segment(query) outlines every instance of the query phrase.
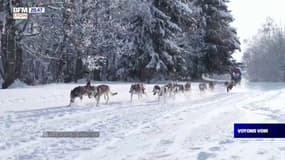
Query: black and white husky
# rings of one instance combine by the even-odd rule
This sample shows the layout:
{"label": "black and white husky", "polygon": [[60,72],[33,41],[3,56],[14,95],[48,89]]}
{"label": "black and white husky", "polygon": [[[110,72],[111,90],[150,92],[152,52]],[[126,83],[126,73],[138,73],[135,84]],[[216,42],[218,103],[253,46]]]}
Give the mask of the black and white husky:
{"label": "black and white husky", "polygon": [[161,88],[160,86],[156,85],[153,87],[153,92],[152,90],[153,94],[154,95],[159,95]]}
{"label": "black and white husky", "polygon": [[200,83],[199,85],[199,89],[201,92],[205,92],[207,89],[207,84],[205,83]]}
{"label": "black and white husky", "polygon": [[75,88],[71,90],[70,95],[70,102],[69,107],[73,102],[74,104],[75,98],[79,97],[82,101],[84,95],[86,95],[90,98],[91,98],[93,94],[93,90],[95,89],[95,86],[87,85],[85,86],[81,86],[75,87]]}
{"label": "black and white husky", "polygon": [[131,103],[133,99],[133,95],[135,94],[138,95],[138,99],[141,99],[142,97],[142,95],[146,95],[145,90],[145,88],[143,84],[141,83],[135,83],[137,84],[132,84],[130,88],[129,92],[131,95]]}
{"label": "black and white husky", "polygon": [[185,89],[185,86],[181,84],[175,84],[174,87],[175,87],[174,90],[175,93],[184,93]]}
{"label": "black and white husky", "polygon": [[162,97],[164,102],[165,102],[167,98],[167,97],[171,96],[169,94],[171,90],[169,88],[167,85],[163,86],[159,87],[161,86],[155,85],[153,89],[153,95],[157,95],[158,97],[158,101],[162,100],[161,99]]}

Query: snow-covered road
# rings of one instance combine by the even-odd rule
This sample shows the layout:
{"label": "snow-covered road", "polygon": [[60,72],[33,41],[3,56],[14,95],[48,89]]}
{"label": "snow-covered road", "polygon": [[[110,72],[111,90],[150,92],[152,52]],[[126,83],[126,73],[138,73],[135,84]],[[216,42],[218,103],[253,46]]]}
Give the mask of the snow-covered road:
{"label": "snow-covered road", "polygon": [[[111,160],[174,160],[241,159],[285,159],[285,140],[280,139],[276,140],[242,140],[233,138],[233,124],[240,122],[285,122],[285,84],[249,84],[235,88],[231,93],[226,93],[224,87],[218,85],[216,90],[202,94],[197,91],[197,84],[192,85],[193,91],[184,95],[177,95],[175,99],[170,99],[163,103],[158,103],[157,98],[151,95],[152,85],[147,85],[148,95],[141,100],[136,99],[132,104],[128,92],[130,84],[126,83],[112,83],[110,88],[120,94],[110,98],[110,105],[102,104],[97,108],[93,99],[84,98],[81,103],[79,99],[72,107],[67,107],[69,100],[69,91],[79,84],[56,84],[34,87],[9,89],[0,91],[0,160]],[[42,138],[44,131],[100,131],[100,137],[96,138]]]}

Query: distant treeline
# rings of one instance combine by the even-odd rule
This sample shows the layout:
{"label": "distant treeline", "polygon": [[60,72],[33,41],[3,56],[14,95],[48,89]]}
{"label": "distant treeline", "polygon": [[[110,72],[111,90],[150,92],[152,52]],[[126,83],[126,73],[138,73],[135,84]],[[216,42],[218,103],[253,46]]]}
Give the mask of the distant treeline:
{"label": "distant treeline", "polygon": [[247,76],[250,81],[257,81],[284,82],[285,80],[285,27],[275,24],[271,18],[268,18],[265,24],[261,28],[256,36],[251,39],[247,44],[247,48],[244,55],[243,60],[247,68]]}

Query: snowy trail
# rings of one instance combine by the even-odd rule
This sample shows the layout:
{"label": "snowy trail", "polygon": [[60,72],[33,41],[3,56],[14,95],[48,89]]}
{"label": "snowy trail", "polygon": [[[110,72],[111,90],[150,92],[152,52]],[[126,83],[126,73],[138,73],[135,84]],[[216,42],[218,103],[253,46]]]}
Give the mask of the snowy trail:
{"label": "snowy trail", "polygon": [[[265,94],[256,93],[244,94],[234,94],[228,99],[218,99],[218,103],[202,104],[201,106],[205,105],[208,108],[200,107],[195,109],[189,108],[184,108],[164,116],[160,118],[122,140],[103,147],[100,149],[95,149],[79,159],[141,159],[180,159],[196,159],[200,160],[209,159],[254,159],[256,156],[259,159],[284,159],[285,153],[283,153],[285,144],[279,143],[273,145],[271,141],[260,142],[252,141],[247,142],[234,139],[232,131],[233,123],[249,121],[250,122],[265,122],[263,115],[256,115],[251,113],[247,114],[244,109],[252,108],[254,104],[264,104],[264,101],[270,101],[275,103],[281,100],[279,96],[285,93],[282,91],[276,92],[269,92]],[[271,152],[272,147],[277,151]]]}
{"label": "snowy trail", "polygon": [[[94,101],[86,98],[72,107],[66,107],[69,90],[77,85],[49,85],[41,87],[16,89],[0,92],[1,101],[0,132],[0,159],[21,160],[40,160],[44,159],[55,160],[59,159],[66,160],[76,159],[80,160],[91,159],[109,160],[118,159],[170,159],[196,159],[200,160],[213,159],[248,159],[242,155],[263,156],[267,159],[271,157],[284,158],[285,145],[281,143],[272,144],[268,143],[268,147],[263,145],[259,148],[253,149],[256,143],[263,143],[254,141],[243,141],[232,138],[233,123],[240,122],[284,122],[284,107],[285,89],[263,91],[257,90],[248,90],[242,87],[230,93],[225,93],[224,88],[218,87],[216,91],[201,94],[195,89],[190,95],[178,95],[175,100],[169,100],[165,103],[160,103],[149,93],[143,100],[130,103],[128,94],[129,84],[111,84],[111,89],[119,92],[119,95],[111,98],[110,104],[96,107]],[[100,138],[75,139],[67,138],[41,138],[44,131],[100,131]],[[38,98],[27,96],[27,92],[37,96]],[[151,91],[152,85],[147,85],[147,90]],[[269,147],[275,147],[274,153]],[[197,89],[197,83],[192,86]],[[4,99],[6,94],[11,95]],[[18,101],[15,99],[23,99]]]}

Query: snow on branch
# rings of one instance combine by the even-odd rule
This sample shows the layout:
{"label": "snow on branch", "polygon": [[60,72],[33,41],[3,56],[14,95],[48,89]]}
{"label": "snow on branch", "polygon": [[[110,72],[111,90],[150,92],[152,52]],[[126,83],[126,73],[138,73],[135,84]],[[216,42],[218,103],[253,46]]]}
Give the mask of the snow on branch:
{"label": "snow on branch", "polygon": [[87,67],[90,71],[95,70],[99,70],[103,68],[106,64],[107,62],[107,58],[103,56],[93,55],[89,55],[84,57],[83,58],[82,60],[84,65],[87,66]]}

